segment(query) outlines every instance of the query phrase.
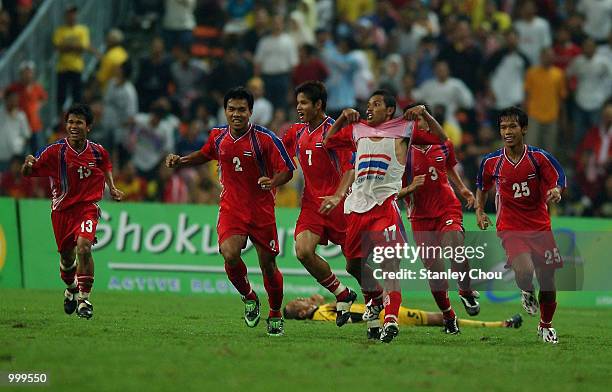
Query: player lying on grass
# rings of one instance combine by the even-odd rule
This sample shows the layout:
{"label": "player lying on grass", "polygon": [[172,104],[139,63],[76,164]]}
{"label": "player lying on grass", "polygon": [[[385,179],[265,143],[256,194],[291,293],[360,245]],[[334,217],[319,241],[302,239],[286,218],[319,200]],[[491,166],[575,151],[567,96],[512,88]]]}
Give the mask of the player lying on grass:
{"label": "player lying on grass", "polygon": [[95,242],[96,229],[100,213],[97,203],[102,199],[106,183],[109,188],[111,197],[119,202],[123,197],[123,193],[115,187],[112,174],[112,167],[108,152],[100,145],[87,140],[93,121],[93,113],[88,105],[76,104],[69,109],[65,117],[65,129],[67,137],[43,148],[34,156],[28,155],[22,168],[22,174],[26,176],[50,178],[53,198],[52,205],[51,220],[60,258],[60,274],[67,287],[64,293],[64,310],[68,315],[77,311],[78,316],[89,319],[93,316],[93,305],[88,301],[94,280],[94,263],[90,249]]}
{"label": "player lying on grass", "polygon": [[[336,318],[336,306],[334,302],[326,303],[324,297],[318,294],[314,294],[308,298],[298,298],[287,302],[283,310],[284,315],[286,319],[308,320],[319,321],[334,321]],[[444,319],[442,312],[429,312],[417,309],[411,309],[400,306],[398,317],[398,324],[406,326],[445,326]],[[506,320],[502,321],[483,321],[460,319],[457,322],[463,327],[487,327],[520,328],[522,324],[522,318],[519,313]],[[363,322],[362,317],[366,307],[362,304],[354,303],[350,309],[351,318],[349,322]],[[380,334],[380,328],[373,329],[368,330],[368,338],[373,339],[378,339]],[[384,318],[384,313],[381,311],[380,318]]]}

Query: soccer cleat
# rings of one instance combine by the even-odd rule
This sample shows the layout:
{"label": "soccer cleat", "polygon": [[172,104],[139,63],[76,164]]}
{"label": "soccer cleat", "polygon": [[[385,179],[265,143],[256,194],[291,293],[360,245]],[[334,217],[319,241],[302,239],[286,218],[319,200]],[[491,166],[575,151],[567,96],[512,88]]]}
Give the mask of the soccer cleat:
{"label": "soccer cleat", "polygon": [[380,320],[376,319],[378,320],[368,321],[367,324],[367,338],[370,339],[380,340],[381,331]]}
{"label": "soccer cleat", "polygon": [[378,305],[374,305],[372,304],[372,300],[370,300],[366,306],[362,319],[365,321],[371,321],[378,320],[379,318],[380,313],[384,310],[384,306],[382,303]]}
{"label": "soccer cleat", "polygon": [[455,335],[460,333],[460,331],[457,323],[457,319],[455,316],[454,318],[444,319],[444,333],[449,334]]}
{"label": "soccer cleat", "polygon": [[533,292],[521,290],[521,302],[524,309],[528,315],[533,316],[538,313],[539,305],[537,300]]}
{"label": "soccer cleat", "polygon": [[77,297],[78,289],[76,293],[71,292],[70,289],[66,288],[64,292],[64,310],[66,314],[70,315],[74,313],[77,308],[78,303],[77,301]]}
{"label": "soccer cleat", "polygon": [[478,291],[472,290],[470,294],[464,295],[458,294],[461,300],[467,313],[471,316],[475,316],[479,314],[480,310],[480,306],[478,300],[480,295]]}
{"label": "soccer cleat", "polygon": [[385,343],[390,343],[399,333],[399,328],[397,323],[395,322],[385,322],[382,331],[380,335],[380,340]]}
{"label": "soccer cleat", "polygon": [[338,301],[336,304],[336,312],[337,310],[336,319],[336,326],[340,327],[347,323],[351,317],[350,310],[351,306],[356,299],[358,294],[349,288],[348,287],[349,292],[348,296],[345,301]]}
{"label": "soccer cleat", "polygon": [[78,306],[77,315],[82,318],[90,319],[93,315],[93,305],[86,299],[82,299],[84,300],[78,300]]}
{"label": "soccer cleat", "polygon": [[283,336],[284,334],[284,322],[283,318],[268,318],[267,321],[267,332],[268,336]]}
{"label": "soccer cleat", "polygon": [[557,344],[558,342],[557,334],[555,329],[551,327],[552,328],[549,328],[538,326],[538,336],[542,338],[543,342],[554,344]]}
{"label": "soccer cleat", "polygon": [[508,328],[520,328],[522,324],[523,320],[521,315],[520,314],[516,314],[509,319],[505,320],[507,329]]}
{"label": "soccer cleat", "polygon": [[242,299],[245,305],[244,314],[244,319],[247,326],[253,328],[257,326],[260,320],[260,303],[258,297],[256,296],[255,300],[246,300],[244,296]]}

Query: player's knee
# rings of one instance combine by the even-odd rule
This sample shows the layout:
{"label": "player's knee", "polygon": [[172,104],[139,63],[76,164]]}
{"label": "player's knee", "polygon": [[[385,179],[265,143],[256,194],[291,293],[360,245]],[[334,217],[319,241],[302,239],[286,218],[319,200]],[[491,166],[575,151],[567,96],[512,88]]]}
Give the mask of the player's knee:
{"label": "player's knee", "polygon": [[223,244],[220,248],[220,252],[226,264],[233,265],[236,263],[240,260],[240,249],[235,249],[234,247],[228,246],[223,246]]}
{"label": "player's knee", "polygon": [[76,252],[79,257],[83,256],[87,256],[91,254],[91,246],[92,248],[91,242],[87,241],[77,243]]}
{"label": "player's knee", "polygon": [[308,246],[305,246],[300,244],[296,244],[296,255],[298,259],[302,264],[309,263],[314,257],[314,249]]}

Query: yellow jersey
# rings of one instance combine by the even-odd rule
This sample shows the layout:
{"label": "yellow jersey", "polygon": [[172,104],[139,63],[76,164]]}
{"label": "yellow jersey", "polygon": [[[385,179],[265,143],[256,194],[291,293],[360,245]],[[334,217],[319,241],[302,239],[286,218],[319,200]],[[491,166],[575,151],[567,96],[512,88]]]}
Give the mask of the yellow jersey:
{"label": "yellow jersey", "polygon": [[[85,25],[78,25],[71,26],[61,26],[56,29],[53,36],[53,44],[56,46],[71,44],[69,45],[78,45],[85,49],[90,47],[90,41],[89,30]],[[83,52],[79,51],[69,51],[67,52],[60,52],[57,65],[57,72],[82,72],[84,68]]]}
{"label": "yellow jersey", "polygon": [[[405,326],[420,326],[427,325],[427,313],[421,310],[402,307],[400,307],[398,317],[398,324]],[[312,320],[317,321],[336,321],[336,308],[335,304],[323,304],[316,309],[312,316]],[[358,322],[365,311],[365,305],[355,303],[350,307],[351,317],[350,322]],[[382,323],[384,319],[384,311],[381,312],[379,317]]]}
{"label": "yellow jersey", "polygon": [[102,90],[104,90],[108,81],[112,78],[115,67],[120,66],[128,59],[128,53],[123,47],[119,46],[115,46],[107,51],[103,56],[100,62],[100,66],[96,76],[97,79],[100,84]]}

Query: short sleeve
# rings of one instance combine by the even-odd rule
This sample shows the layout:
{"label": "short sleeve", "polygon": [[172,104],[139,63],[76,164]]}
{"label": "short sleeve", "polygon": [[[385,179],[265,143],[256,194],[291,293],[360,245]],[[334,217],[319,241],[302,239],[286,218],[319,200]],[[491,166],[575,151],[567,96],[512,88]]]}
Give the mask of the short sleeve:
{"label": "short sleeve", "polygon": [[52,144],[42,148],[36,153],[37,162],[33,165],[30,177],[46,177],[53,176],[54,172],[58,165],[57,158],[56,148],[54,148]]}
{"label": "short sleeve", "polygon": [[567,186],[565,173],[559,162],[549,153],[543,150],[539,149],[536,154],[536,158],[540,166],[540,172],[543,185],[548,189],[558,186],[563,189]]}
{"label": "short sleeve", "polygon": [[477,188],[485,192],[489,190],[493,184],[493,165],[496,160],[489,156],[491,155],[487,155],[482,161],[478,172],[476,180],[476,184]]}
{"label": "short sleeve", "polygon": [[457,165],[457,161],[454,149],[454,146],[450,140],[447,140],[444,144],[447,150],[447,153],[446,166],[449,170],[453,168]]}
{"label": "short sleeve", "polygon": [[295,165],[293,161],[289,155],[282,141],[275,135],[270,132],[269,137],[264,139],[267,140],[266,146],[267,158],[271,163],[272,168],[274,173],[278,173],[295,170]]}
{"label": "short sleeve", "polygon": [[101,169],[105,172],[112,172],[112,163],[110,157],[110,155],[106,149],[101,146],[100,152],[101,156]]}
{"label": "short sleeve", "polygon": [[295,126],[291,126],[285,133],[283,136],[282,141],[286,149],[288,154],[292,157],[296,156],[296,143],[297,129]]}
{"label": "short sleeve", "polygon": [[199,151],[208,159],[211,160],[218,160],[218,153],[216,144],[222,140],[218,140],[222,137],[216,128],[211,131],[211,132],[209,137],[206,142]]}
{"label": "short sleeve", "polygon": [[339,131],[335,134],[330,137],[326,142],[325,147],[329,149],[336,150],[343,149],[352,151],[356,151],[356,146],[353,137],[353,125],[349,125],[344,127]]}

